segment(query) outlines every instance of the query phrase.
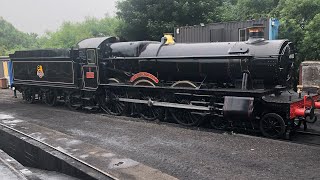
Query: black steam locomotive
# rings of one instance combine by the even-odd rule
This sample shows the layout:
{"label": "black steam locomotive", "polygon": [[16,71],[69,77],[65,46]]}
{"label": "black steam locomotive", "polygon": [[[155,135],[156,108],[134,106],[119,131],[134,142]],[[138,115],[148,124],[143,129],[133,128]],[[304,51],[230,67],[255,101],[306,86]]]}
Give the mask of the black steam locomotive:
{"label": "black steam locomotive", "polygon": [[260,130],[266,137],[277,138],[287,135],[301,123],[317,121],[313,109],[320,107],[316,101],[318,97],[309,95],[300,94],[287,90],[290,88],[291,72],[294,61],[294,51],[293,44],[287,40],[265,40],[255,36],[255,31],[251,31],[252,38],[245,42],[228,42],[185,44],[175,44],[171,36],[164,37],[161,42],[146,41],[128,42],[119,42],[117,38],[111,37],[92,38],[81,41],[73,49],[61,49],[18,51],[10,55],[13,64],[14,84],[15,88],[22,93],[24,100],[30,103],[40,100],[51,106],[63,101],[72,109],[101,110],[113,115],[121,115],[126,114],[134,116],[138,115],[147,120],[164,119],[171,117],[177,122],[183,125],[190,126],[197,126],[204,120],[209,120],[213,127],[217,129],[238,128]]}

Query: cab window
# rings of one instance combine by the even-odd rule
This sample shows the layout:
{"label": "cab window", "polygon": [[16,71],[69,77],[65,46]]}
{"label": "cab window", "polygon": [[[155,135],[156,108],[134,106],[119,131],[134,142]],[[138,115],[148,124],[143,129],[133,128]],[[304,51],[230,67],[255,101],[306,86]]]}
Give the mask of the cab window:
{"label": "cab window", "polygon": [[95,63],[96,61],[96,57],[95,50],[93,49],[88,49],[87,52],[87,59],[88,63]]}
{"label": "cab window", "polygon": [[248,33],[249,33],[247,29],[245,28],[243,29],[239,29],[239,41],[247,41],[249,37],[248,38]]}

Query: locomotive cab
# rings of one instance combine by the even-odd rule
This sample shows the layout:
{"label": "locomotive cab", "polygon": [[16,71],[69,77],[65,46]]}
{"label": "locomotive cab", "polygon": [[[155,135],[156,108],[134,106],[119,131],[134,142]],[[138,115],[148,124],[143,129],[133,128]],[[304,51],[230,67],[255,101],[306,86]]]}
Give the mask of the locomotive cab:
{"label": "locomotive cab", "polygon": [[100,83],[99,74],[99,63],[100,61],[103,57],[107,48],[108,48],[108,43],[113,43],[117,41],[118,40],[114,37],[102,37],[98,38],[92,38],[81,41],[77,44],[77,48],[79,51],[79,60],[81,68],[82,76],[81,74],[82,80],[82,88],[84,89],[93,90],[97,89]]}

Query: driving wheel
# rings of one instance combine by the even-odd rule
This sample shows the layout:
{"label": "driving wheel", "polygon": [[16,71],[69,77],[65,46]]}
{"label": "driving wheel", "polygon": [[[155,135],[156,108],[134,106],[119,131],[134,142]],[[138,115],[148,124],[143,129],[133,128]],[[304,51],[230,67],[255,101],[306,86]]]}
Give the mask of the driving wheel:
{"label": "driving wheel", "polygon": [[126,104],[123,102],[119,101],[119,98],[123,95],[120,91],[120,93],[117,92],[117,93],[111,91],[105,90],[105,92],[103,96],[99,99],[100,103],[99,103],[102,110],[107,113],[113,115],[118,116],[123,114],[125,110]]}

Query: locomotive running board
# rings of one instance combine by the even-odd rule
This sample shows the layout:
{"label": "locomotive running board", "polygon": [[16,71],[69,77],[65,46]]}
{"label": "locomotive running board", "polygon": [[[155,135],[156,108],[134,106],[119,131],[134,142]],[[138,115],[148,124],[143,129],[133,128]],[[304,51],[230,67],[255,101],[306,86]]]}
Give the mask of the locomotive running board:
{"label": "locomotive running board", "polygon": [[206,111],[210,111],[211,109],[210,107],[200,106],[198,106],[187,104],[172,103],[166,102],[161,102],[149,100],[132,99],[126,98],[119,98],[118,100],[122,102],[132,103],[145,104],[146,104],[151,107],[154,106],[162,107],[173,108],[184,109],[193,110]]}

